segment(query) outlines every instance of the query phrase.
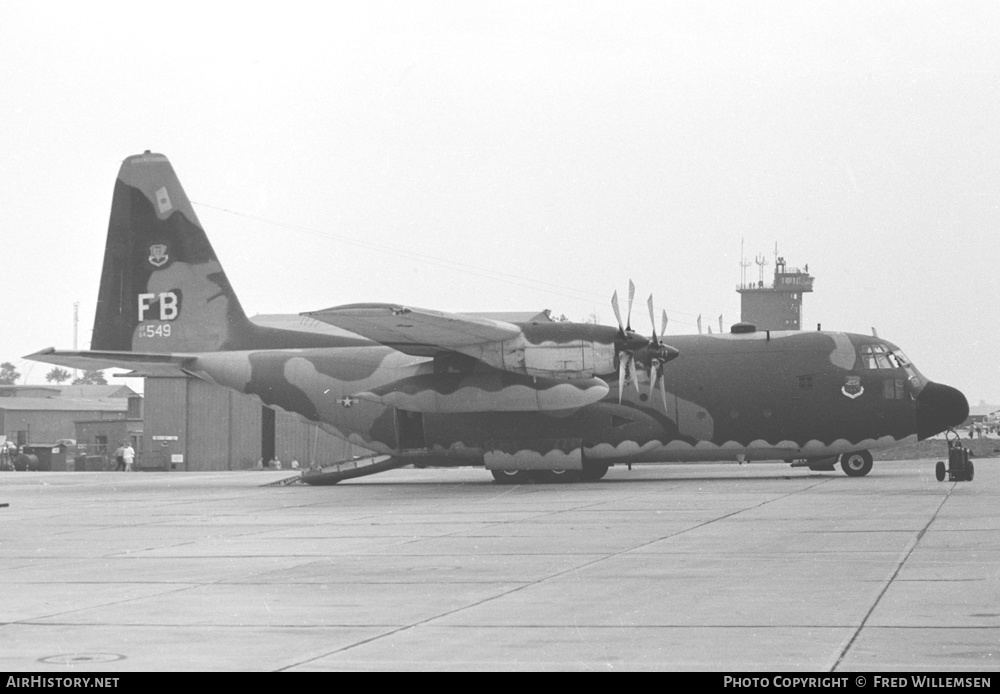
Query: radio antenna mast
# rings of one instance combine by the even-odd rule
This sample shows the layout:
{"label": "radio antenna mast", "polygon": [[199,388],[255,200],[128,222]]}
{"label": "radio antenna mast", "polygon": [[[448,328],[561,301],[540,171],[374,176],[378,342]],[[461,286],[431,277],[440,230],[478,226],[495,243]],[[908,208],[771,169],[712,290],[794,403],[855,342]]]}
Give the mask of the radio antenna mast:
{"label": "radio antenna mast", "polygon": [[745,289],[746,285],[747,268],[753,263],[745,259],[744,244],[744,240],[741,238],[741,254],[740,258],[741,276],[741,282],[740,287]]}
{"label": "radio antenna mast", "polygon": [[759,286],[762,287],[764,286],[764,267],[770,263],[763,254],[759,254],[755,259],[755,263],[759,266]]}

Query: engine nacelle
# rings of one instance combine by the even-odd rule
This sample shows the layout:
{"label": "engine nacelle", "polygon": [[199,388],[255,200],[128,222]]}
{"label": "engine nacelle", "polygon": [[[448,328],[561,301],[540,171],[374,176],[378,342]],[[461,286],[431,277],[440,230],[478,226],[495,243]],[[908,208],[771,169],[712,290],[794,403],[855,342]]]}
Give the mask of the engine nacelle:
{"label": "engine nacelle", "polygon": [[522,324],[522,334],[508,340],[465,348],[460,351],[500,370],[525,375],[560,380],[590,379],[596,376],[616,373],[617,368],[615,339],[618,333],[616,329],[605,326],[567,323]]}

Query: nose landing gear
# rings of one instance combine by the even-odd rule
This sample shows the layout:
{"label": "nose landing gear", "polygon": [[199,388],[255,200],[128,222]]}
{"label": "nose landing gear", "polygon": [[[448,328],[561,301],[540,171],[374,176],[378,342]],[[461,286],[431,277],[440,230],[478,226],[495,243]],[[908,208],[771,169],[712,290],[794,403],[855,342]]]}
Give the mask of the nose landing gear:
{"label": "nose landing gear", "polygon": [[948,481],[972,481],[974,476],[974,466],[970,458],[970,453],[968,449],[962,447],[959,436],[952,428],[946,432],[946,439],[948,447],[948,466],[942,461],[937,462],[935,470],[938,482],[944,481],[947,474]]}

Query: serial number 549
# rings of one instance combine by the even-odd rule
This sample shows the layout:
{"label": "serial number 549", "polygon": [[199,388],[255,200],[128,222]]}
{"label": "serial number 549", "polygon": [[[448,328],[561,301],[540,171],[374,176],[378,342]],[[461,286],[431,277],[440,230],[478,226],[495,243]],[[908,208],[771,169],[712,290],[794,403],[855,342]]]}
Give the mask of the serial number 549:
{"label": "serial number 549", "polygon": [[148,338],[163,337],[170,337],[171,333],[171,325],[168,323],[152,323],[140,325],[139,336]]}

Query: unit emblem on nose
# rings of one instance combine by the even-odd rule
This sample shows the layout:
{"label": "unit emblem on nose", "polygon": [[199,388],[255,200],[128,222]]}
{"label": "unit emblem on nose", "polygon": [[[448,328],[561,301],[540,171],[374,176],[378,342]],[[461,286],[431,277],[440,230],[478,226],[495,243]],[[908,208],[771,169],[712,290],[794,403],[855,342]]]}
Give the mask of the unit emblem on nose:
{"label": "unit emblem on nose", "polygon": [[156,267],[161,267],[169,261],[169,257],[167,253],[167,246],[164,244],[151,245],[149,250],[150,252],[148,259],[151,264]]}
{"label": "unit emblem on nose", "polygon": [[842,387],[841,392],[847,397],[853,399],[857,398],[865,391],[861,384],[861,380],[860,376],[847,376],[845,385]]}

